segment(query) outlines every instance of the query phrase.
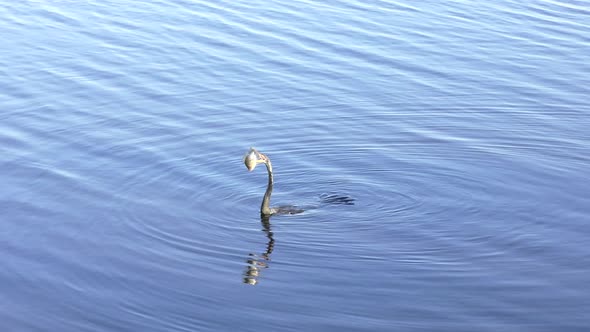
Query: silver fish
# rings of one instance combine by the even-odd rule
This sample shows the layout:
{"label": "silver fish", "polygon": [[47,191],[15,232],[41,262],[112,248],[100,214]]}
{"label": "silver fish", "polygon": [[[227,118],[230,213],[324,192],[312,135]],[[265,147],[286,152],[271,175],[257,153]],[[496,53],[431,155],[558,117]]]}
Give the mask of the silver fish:
{"label": "silver fish", "polygon": [[254,148],[250,148],[249,152],[248,152],[244,158],[244,163],[248,170],[251,171],[255,168],[258,162],[258,153]]}

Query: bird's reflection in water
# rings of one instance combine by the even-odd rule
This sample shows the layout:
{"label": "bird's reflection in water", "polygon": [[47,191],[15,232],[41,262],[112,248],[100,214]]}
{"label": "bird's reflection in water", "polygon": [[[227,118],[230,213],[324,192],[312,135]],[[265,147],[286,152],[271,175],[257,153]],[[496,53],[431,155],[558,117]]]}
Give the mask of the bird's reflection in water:
{"label": "bird's reflection in water", "polygon": [[268,268],[270,260],[270,257],[274,248],[275,241],[274,240],[270,222],[270,216],[261,216],[261,223],[263,227],[262,231],[265,232],[266,236],[268,240],[265,251],[259,254],[251,253],[250,252],[249,257],[247,260],[247,265],[243,280],[244,283],[252,285],[256,285],[259,281],[261,274],[262,270]]}

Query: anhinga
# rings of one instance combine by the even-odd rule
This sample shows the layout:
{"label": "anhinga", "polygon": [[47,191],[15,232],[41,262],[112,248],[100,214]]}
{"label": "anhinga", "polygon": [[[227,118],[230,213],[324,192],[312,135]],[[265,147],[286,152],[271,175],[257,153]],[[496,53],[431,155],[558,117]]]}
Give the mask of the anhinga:
{"label": "anhinga", "polygon": [[253,148],[250,149],[244,158],[244,162],[248,170],[251,171],[259,164],[265,164],[268,172],[268,183],[266,191],[263,198],[260,211],[262,216],[268,216],[276,214],[294,214],[303,212],[303,210],[293,206],[270,207],[270,200],[273,188],[273,174],[271,161],[266,155],[259,152]]}

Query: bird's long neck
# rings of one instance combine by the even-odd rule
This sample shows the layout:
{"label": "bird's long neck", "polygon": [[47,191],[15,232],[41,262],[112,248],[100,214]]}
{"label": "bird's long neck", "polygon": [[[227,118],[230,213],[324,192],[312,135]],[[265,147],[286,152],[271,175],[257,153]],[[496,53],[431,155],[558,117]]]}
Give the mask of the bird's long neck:
{"label": "bird's long neck", "polygon": [[267,160],[265,163],[268,173],[268,183],[266,191],[264,195],[261,207],[261,215],[268,215],[272,214],[272,212],[269,206],[273,187],[273,179],[272,166],[270,160]]}

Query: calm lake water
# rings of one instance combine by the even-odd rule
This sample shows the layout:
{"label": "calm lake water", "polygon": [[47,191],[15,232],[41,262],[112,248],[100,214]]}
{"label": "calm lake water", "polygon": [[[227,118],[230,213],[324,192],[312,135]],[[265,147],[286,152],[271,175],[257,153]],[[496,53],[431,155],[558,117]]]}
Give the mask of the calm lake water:
{"label": "calm lake water", "polygon": [[[590,9],[588,1],[389,1],[385,0],[269,1],[0,1],[0,218],[0,328],[6,331],[588,331],[590,323]],[[261,220],[259,209],[268,178],[263,166],[249,173],[241,160],[251,145],[271,157],[276,178],[272,203],[307,207],[305,213]]]}

